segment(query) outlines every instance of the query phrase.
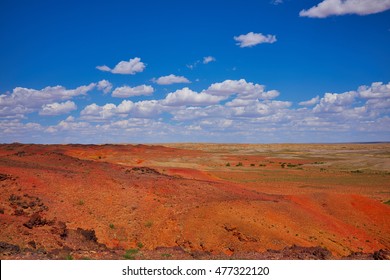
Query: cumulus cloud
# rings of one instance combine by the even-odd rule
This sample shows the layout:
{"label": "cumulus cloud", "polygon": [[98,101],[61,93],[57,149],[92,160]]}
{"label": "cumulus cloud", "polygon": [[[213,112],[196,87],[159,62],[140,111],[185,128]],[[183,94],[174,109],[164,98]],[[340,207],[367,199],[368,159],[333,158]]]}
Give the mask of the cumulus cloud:
{"label": "cumulus cloud", "polygon": [[68,101],[61,103],[57,103],[57,102],[49,104],[43,105],[41,110],[39,111],[39,115],[43,115],[52,116],[57,115],[66,114],[72,111],[77,109],[77,108],[76,104],[72,101]]}
{"label": "cumulus cloud", "polygon": [[280,111],[291,106],[291,102],[283,101],[271,101],[261,102],[257,100],[253,102],[244,106],[236,107],[232,108],[234,117],[235,116],[244,117],[248,117],[252,118],[268,116],[274,114],[275,114]]}
{"label": "cumulus cloud", "polygon": [[342,112],[343,110],[354,102],[357,95],[358,94],[354,91],[351,91],[339,94],[335,93],[325,93],[324,97],[320,99],[319,104],[318,104],[313,108],[313,112],[317,113],[322,112],[333,113]]}
{"label": "cumulus cloud", "polygon": [[117,87],[112,93],[112,97],[126,98],[134,96],[140,96],[144,95],[147,96],[151,95],[154,91],[154,87],[147,85],[139,85],[141,86],[131,87],[127,86]]}
{"label": "cumulus cloud", "polygon": [[215,58],[211,56],[206,56],[208,57],[204,57],[203,60],[203,64],[208,64],[208,63],[216,61],[216,59]]}
{"label": "cumulus cloud", "polygon": [[136,118],[152,118],[158,116],[162,111],[162,106],[159,101],[155,100],[146,100],[142,101],[134,102],[127,100],[123,100],[118,106],[112,103],[108,103],[102,106],[100,106],[94,103],[86,106],[80,113],[81,119],[85,120],[94,121],[104,121],[118,118],[122,118],[130,116]]}
{"label": "cumulus cloud", "polygon": [[157,79],[153,79],[154,82],[160,85],[168,85],[178,83],[190,83],[190,81],[186,78],[183,76],[178,76],[171,74],[167,76],[164,76],[160,77]]}
{"label": "cumulus cloud", "polygon": [[237,46],[238,44],[241,48],[248,47],[252,47],[259,44],[266,43],[273,43],[277,41],[276,36],[274,35],[264,35],[261,33],[248,32],[250,33],[237,36],[233,37],[235,38],[233,39],[237,41]]}
{"label": "cumulus cloud", "polygon": [[104,91],[102,92],[106,94],[110,92],[111,92],[113,86],[109,81],[105,80],[102,80],[98,82],[97,86],[99,90]]}
{"label": "cumulus cloud", "polygon": [[80,113],[80,115],[83,119],[92,121],[96,121],[103,120],[111,118],[115,115],[115,111],[117,107],[115,104],[109,103],[102,106],[96,105],[98,104],[92,103],[94,104],[87,105]]}
{"label": "cumulus cloud", "polygon": [[38,123],[30,122],[24,123],[16,119],[11,120],[0,120],[0,142],[4,143],[5,142],[25,142],[26,138],[32,135],[40,135],[44,129],[42,125]]}
{"label": "cumulus cloud", "polygon": [[[155,142],[164,139],[169,141],[202,139],[226,141],[230,136],[233,141],[258,142],[265,138],[267,142],[276,141],[345,141],[387,141],[390,134],[390,83],[375,82],[370,85],[363,85],[354,90],[338,93],[327,93],[299,103],[300,107],[293,107],[292,102],[274,99],[280,94],[275,90],[265,91],[266,86],[242,80],[228,80],[212,84],[205,90],[197,92],[186,87],[169,93],[164,99],[137,101],[123,100],[119,103],[97,104],[93,103],[82,108],[80,114],[69,117],[55,125],[47,126],[30,122],[24,115],[26,110],[36,110],[40,115],[47,116],[68,113],[76,108],[76,104],[69,99],[88,90],[88,86],[83,86],[66,93],[48,95],[49,90],[42,90],[46,95],[47,100],[38,102],[24,93],[24,97],[28,98],[34,106],[26,107],[25,103],[14,103],[20,105],[12,107],[14,115],[5,115],[6,119],[0,120],[0,141],[37,141],[46,142],[55,139],[59,142],[125,142],[135,134],[142,143],[148,139]],[[5,104],[13,93],[0,96],[1,103],[0,112],[4,112]],[[353,133],[357,138],[350,138]],[[15,118],[21,116],[20,120]]]}
{"label": "cumulus cloud", "polygon": [[368,86],[360,86],[358,89],[359,97],[369,99],[374,98],[379,98],[381,99],[386,98],[390,98],[390,83],[386,84],[384,84],[381,82],[374,82],[370,87]]}
{"label": "cumulus cloud", "polygon": [[319,96],[317,96],[309,100],[305,101],[299,102],[299,105],[304,106],[312,106],[318,103],[320,99]]}
{"label": "cumulus cloud", "polygon": [[278,96],[279,92],[275,90],[268,91],[268,92],[264,91],[265,87],[259,84],[255,84],[251,82],[247,82],[244,78],[239,80],[226,80],[220,83],[215,83],[210,86],[205,92],[212,95],[229,97],[230,95],[235,94],[239,95],[241,99],[255,99],[259,98],[264,99],[272,99]]}
{"label": "cumulus cloud", "polygon": [[366,15],[373,14],[385,11],[390,9],[390,0],[325,0],[317,5],[307,10],[303,10],[298,14],[302,17],[320,18],[324,18],[335,15],[337,16],[342,15],[349,14]]}
{"label": "cumulus cloud", "polygon": [[216,104],[224,98],[216,96],[211,95],[204,92],[200,93],[195,92],[191,90],[187,87],[168,94],[161,104],[171,106],[181,106],[185,105],[190,106],[204,106],[209,105]]}
{"label": "cumulus cloud", "polygon": [[81,95],[85,95],[96,87],[96,83],[91,83],[91,84],[78,87],[75,89],[67,89],[62,86],[46,87],[40,90],[38,90],[20,87],[16,87],[11,94],[7,94],[0,95],[0,116],[13,116],[26,114],[41,110],[44,105],[56,102],[57,101],[65,101]]}
{"label": "cumulus cloud", "polygon": [[110,72],[114,74],[128,74],[133,75],[139,72],[143,72],[146,66],[142,61],[141,63],[141,59],[137,57],[133,58],[128,61],[121,61],[112,69],[109,67],[105,65],[101,66],[97,66],[96,68],[101,71]]}

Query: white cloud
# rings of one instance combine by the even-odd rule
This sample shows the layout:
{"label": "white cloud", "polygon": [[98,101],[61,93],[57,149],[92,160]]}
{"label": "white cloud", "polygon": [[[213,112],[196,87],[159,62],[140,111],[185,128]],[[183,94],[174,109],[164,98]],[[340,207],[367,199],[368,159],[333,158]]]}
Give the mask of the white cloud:
{"label": "white cloud", "polygon": [[218,117],[225,118],[229,118],[231,113],[230,114],[231,111],[225,107],[221,105],[210,105],[212,106],[200,107],[189,107],[183,108],[174,112],[173,113],[173,120],[178,121],[191,121],[203,118],[214,118]]}
{"label": "white cloud", "polygon": [[278,5],[283,3],[283,0],[271,0],[271,3],[275,5]]}
{"label": "white cloud", "polygon": [[104,106],[100,106],[94,103],[93,104],[87,105],[80,113],[81,118],[87,120],[94,121],[98,121],[108,119],[113,117],[116,113],[116,105],[111,103],[105,104]]}
{"label": "white cloud", "polygon": [[40,135],[45,128],[40,124],[31,122],[23,123],[19,120],[13,119],[15,120],[0,120],[0,143],[9,142],[25,142],[26,138],[32,135]]}
{"label": "white cloud", "polygon": [[100,106],[94,103],[86,106],[80,113],[81,119],[91,121],[98,122],[110,120],[118,118],[122,118],[130,116],[136,118],[150,118],[158,116],[162,111],[162,107],[159,101],[155,100],[149,100],[134,102],[127,100],[123,100],[118,106],[112,103],[110,103]]}
{"label": "white cloud", "polygon": [[320,99],[319,96],[317,96],[309,100],[305,101],[299,102],[299,105],[304,106],[312,106],[318,103]]}
{"label": "white cloud", "polygon": [[234,116],[243,117],[248,117],[252,118],[261,117],[272,115],[274,115],[280,111],[282,111],[287,108],[291,106],[291,102],[281,101],[271,101],[261,102],[258,100],[256,100],[247,105],[239,107],[234,107],[233,110],[233,114]]}
{"label": "white cloud", "polygon": [[249,32],[248,34],[244,35],[235,36],[234,38],[237,42],[237,46],[238,44],[241,48],[248,47],[252,47],[259,44],[266,43],[273,43],[277,41],[276,36],[274,35],[264,35],[260,33]]}
{"label": "white cloud", "polygon": [[99,71],[110,72],[111,70],[111,68],[107,67],[109,66],[103,65],[101,66],[96,66],[96,69],[101,70]]}
{"label": "white cloud", "polygon": [[186,87],[184,88],[168,94],[161,104],[171,106],[184,106],[182,105],[191,106],[203,106],[216,104],[223,99],[220,97],[211,95],[204,92],[200,93],[195,92]]}
{"label": "white cloud", "polygon": [[252,102],[253,104],[253,100],[249,99],[244,99],[236,98],[231,101],[226,103],[225,105],[229,107],[240,107],[249,106]]}
{"label": "white cloud", "polygon": [[317,5],[307,10],[303,10],[298,14],[302,17],[323,18],[335,15],[355,14],[360,15],[364,15],[373,14],[385,11],[390,9],[390,0],[325,0]]}
{"label": "white cloud", "polygon": [[74,89],[69,90],[62,86],[47,87],[43,89],[39,90],[25,88],[21,87],[17,87],[13,90],[11,94],[7,95],[0,95],[0,116],[8,116],[17,115],[21,116],[24,114],[32,113],[41,109],[43,105],[49,104],[58,101],[62,101],[71,99],[76,96],[85,95],[90,91],[96,87],[96,83],[92,83],[85,86],[81,86]]}
{"label": "white cloud", "polygon": [[[305,141],[319,142],[324,141],[387,141],[390,136],[390,83],[375,82],[368,86],[362,86],[355,90],[339,93],[327,93],[299,103],[302,107],[292,108],[292,102],[273,99],[280,93],[275,90],[265,91],[265,86],[242,80],[228,80],[210,85],[207,89],[200,92],[185,88],[169,93],[164,99],[133,102],[129,100],[123,100],[119,103],[110,103],[99,105],[93,103],[84,107],[79,114],[69,117],[55,125],[47,125],[29,122],[25,112],[36,111],[43,115],[55,115],[68,112],[75,109],[76,103],[68,100],[77,94],[82,94],[94,86],[84,86],[69,91],[60,87],[55,90],[49,89],[39,91],[45,98],[41,100],[34,95],[34,90],[15,90],[19,95],[12,93],[0,96],[0,114],[4,113],[6,119],[0,120],[0,142],[26,141],[31,142],[125,142],[138,140],[139,142],[171,141],[240,141],[244,142]],[[17,96],[26,98],[30,103],[29,108],[21,101],[15,102]],[[10,107],[13,111],[13,115],[7,113]]]}
{"label": "white cloud", "polygon": [[358,94],[354,91],[349,91],[351,92],[340,93],[342,94],[332,93],[325,93],[324,97],[320,99],[319,104],[318,104],[313,108],[313,112],[318,113],[322,112],[331,113],[335,113],[344,111],[346,107],[348,107],[354,102],[357,95]]}
{"label": "white cloud", "polygon": [[134,103],[132,101],[128,100],[124,100],[117,106],[116,111],[119,114],[129,114],[132,110],[134,107]]}
{"label": "white cloud", "polygon": [[264,91],[265,87],[259,84],[255,84],[251,82],[247,82],[244,78],[239,80],[226,80],[221,83],[215,83],[210,86],[205,92],[212,95],[220,96],[224,96],[228,97],[233,94],[238,94],[241,99],[255,99],[259,98],[264,99],[271,99],[276,97],[280,94],[278,91],[274,90],[266,92]]}
{"label": "white cloud", "polygon": [[172,74],[169,74],[171,75],[159,77],[158,79],[153,79],[154,82],[160,85],[168,85],[178,83],[190,83],[190,81],[186,78],[183,76],[176,76]]}
{"label": "white cloud", "polygon": [[360,86],[358,89],[359,96],[362,98],[368,99],[375,98],[390,98],[390,81],[388,84],[384,84],[381,82],[374,82],[370,87],[366,86]]}
{"label": "white cloud", "polygon": [[104,91],[102,92],[106,94],[110,92],[111,92],[113,86],[109,81],[105,80],[102,80],[98,82],[97,86],[99,90]]}
{"label": "white cloud", "polygon": [[151,95],[154,91],[153,87],[148,85],[139,85],[141,86],[131,87],[127,86],[117,87],[112,93],[112,97],[126,98],[134,96],[140,96],[144,95],[147,96]]}
{"label": "white cloud", "polygon": [[99,70],[113,73],[114,74],[128,74],[133,75],[137,73],[138,72],[143,72],[146,66],[142,61],[141,63],[141,59],[137,57],[133,58],[128,61],[121,61],[112,69],[109,67],[105,65],[95,67]]}
{"label": "white cloud", "polygon": [[192,70],[193,69],[198,66],[198,64],[202,63],[204,64],[208,64],[208,63],[216,61],[215,57],[211,56],[206,56],[205,58],[204,56],[202,60],[198,60],[191,64],[187,64],[186,67]]}
{"label": "white cloud", "polygon": [[211,56],[206,56],[208,57],[204,57],[203,60],[203,64],[208,64],[208,63],[216,61],[216,59],[215,58]]}
{"label": "white cloud", "polygon": [[150,118],[157,117],[162,111],[161,105],[159,101],[155,100],[144,100],[146,101],[141,101],[134,103],[134,108],[131,113],[132,118],[133,117],[144,118]]}
{"label": "white cloud", "polygon": [[39,115],[49,115],[51,116],[65,114],[69,113],[69,112],[77,109],[77,108],[76,104],[72,101],[68,101],[61,103],[57,103],[57,102],[49,104],[43,105],[41,110],[39,111]]}

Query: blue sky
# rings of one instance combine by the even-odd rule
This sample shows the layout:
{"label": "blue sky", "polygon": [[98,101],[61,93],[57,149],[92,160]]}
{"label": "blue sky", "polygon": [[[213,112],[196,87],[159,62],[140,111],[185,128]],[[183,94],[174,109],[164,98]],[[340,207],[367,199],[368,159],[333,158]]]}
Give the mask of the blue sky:
{"label": "blue sky", "polygon": [[333,142],[390,141],[390,0],[363,1],[359,0],[298,0],[151,1],[4,1],[0,2],[0,124],[0,142],[65,143],[99,143],[217,142],[238,142],[259,143],[282,142]]}

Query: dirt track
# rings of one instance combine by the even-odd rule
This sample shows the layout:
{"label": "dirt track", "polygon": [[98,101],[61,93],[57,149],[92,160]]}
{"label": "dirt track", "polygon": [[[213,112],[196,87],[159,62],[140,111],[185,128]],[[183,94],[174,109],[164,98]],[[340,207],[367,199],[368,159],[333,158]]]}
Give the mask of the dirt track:
{"label": "dirt track", "polygon": [[116,259],[121,258],[237,258],[297,259],[302,258],[387,258],[390,245],[390,207],[387,203],[390,199],[390,144],[286,145],[223,145],[201,144],[139,145],[31,145],[12,144],[0,146],[0,259],[69,258]]}

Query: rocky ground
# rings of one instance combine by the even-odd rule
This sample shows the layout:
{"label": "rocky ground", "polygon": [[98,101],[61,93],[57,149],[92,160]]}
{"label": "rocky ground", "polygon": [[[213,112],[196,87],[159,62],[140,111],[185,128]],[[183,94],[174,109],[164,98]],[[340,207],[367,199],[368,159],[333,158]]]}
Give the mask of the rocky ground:
{"label": "rocky ground", "polygon": [[310,145],[225,145],[191,144],[159,146],[158,145],[26,145],[16,144],[0,145],[0,259],[389,259],[390,239],[390,187],[389,181],[390,144]]}

